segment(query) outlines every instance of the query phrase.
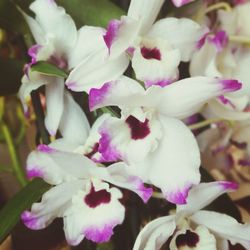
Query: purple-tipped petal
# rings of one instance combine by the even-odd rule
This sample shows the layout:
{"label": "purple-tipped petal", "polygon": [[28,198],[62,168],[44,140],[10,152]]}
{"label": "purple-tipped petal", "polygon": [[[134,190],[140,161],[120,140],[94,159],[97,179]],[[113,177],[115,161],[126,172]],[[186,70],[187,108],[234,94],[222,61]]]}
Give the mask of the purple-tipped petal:
{"label": "purple-tipped petal", "polygon": [[91,111],[95,110],[98,105],[102,103],[106,96],[109,92],[111,85],[111,83],[107,82],[109,83],[105,83],[101,88],[97,89],[98,88],[93,88],[90,90],[89,97],[89,107],[90,111]]}
{"label": "purple-tipped petal", "polygon": [[110,49],[112,45],[118,34],[119,29],[122,22],[119,20],[114,20],[116,19],[112,20],[111,20],[108,25],[106,34],[103,37],[103,38],[108,49],[110,52]]}
{"label": "purple-tipped petal", "polygon": [[231,92],[236,91],[242,88],[242,82],[241,84],[238,80],[232,79],[222,79],[224,80],[220,80],[221,85],[222,83],[223,90],[225,90],[225,92]]}
{"label": "purple-tipped petal", "polygon": [[47,153],[52,153],[56,151],[54,148],[48,147],[50,146],[43,144],[41,144],[37,146],[37,150],[40,152]]}
{"label": "purple-tipped petal", "polygon": [[37,218],[33,215],[32,214],[32,213],[28,211],[24,211],[21,215],[21,219],[22,221],[25,225],[27,227],[30,229],[34,230],[38,230],[42,228],[40,226],[39,224],[39,220],[37,220]]}
{"label": "purple-tipped petal", "polygon": [[43,178],[44,177],[44,173],[42,171],[39,167],[34,166],[32,167],[27,167],[26,175],[28,179],[31,179],[37,177]]}
{"label": "purple-tipped petal", "polygon": [[238,189],[239,185],[238,183],[227,181],[219,181],[218,184],[219,185],[225,190],[228,191],[234,191]]}

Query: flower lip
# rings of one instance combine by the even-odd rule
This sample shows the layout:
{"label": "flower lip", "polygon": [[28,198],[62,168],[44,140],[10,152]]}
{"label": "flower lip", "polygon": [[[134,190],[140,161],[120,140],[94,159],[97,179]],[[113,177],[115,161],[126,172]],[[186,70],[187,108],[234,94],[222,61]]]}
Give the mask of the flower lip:
{"label": "flower lip", "polygon": [[131,138],[135,140],[143,139],[150,134],[149,121],[147,118],[144,122],[141,122],[134,117],[133,116],[129,116],[126,120],[126,122],[128,125],[130,129],[131,134]]}
{"label": "flower lip", "polygon": [[161,60],[161,54],[159,49],[155,47],[153,48],[142,47],[141,49],[141,53],[142,55],[145,59],[149,59],[150,61],[150,59]]}
{"label": "flower lip", "polygon": [[186,246],[192,248],[196,247],[198,242],[199,242],[199,237],[196,233],[189,230],[187,230],[185,234],[181,234],[176,237],[176,245],[178,248]]}
{"label": "flower lip", "polygon": [[242,88],[242,82],[241,84],[238,80],[232,79],[223,79],[221,80],[220,81],[221,85],[222,83],[223,90],[225,90],[227,92],[236,91]]}
{"label": "flower lip", "polygon": [[106,204],[110,202],[111,200],[111,194],[104,189],[97,191],[95,190],[94,186],[92,186],[90,192],[85,196],[84,201],[90,208],[95,208],[102,204]]}

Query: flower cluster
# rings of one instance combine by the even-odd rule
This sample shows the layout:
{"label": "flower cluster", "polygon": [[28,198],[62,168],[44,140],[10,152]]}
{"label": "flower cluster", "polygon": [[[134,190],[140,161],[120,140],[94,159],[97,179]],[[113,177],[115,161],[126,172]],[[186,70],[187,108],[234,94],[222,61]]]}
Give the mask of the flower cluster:
{"label": "flower cluster", "polygon": [[[57,138],[48,145],[40,144],[27,158],[27,174],[29,178],[40,177],[53,186],[43,196],[41,202],[32,204],[31,211],[24,211],[21,217],[26,226],[35,230],[44,228],[58,217],[63,218],[65,235],[69,245],[77,245],[85,238],[98,243],[108,241],[112,235],[114,227],[123,222],[125,214],[125,206],[121,203],[122,193],[120,188],[135,192],[146,203],[151,196],[154,188],[159,188],[164,199],[176,205],[175,214],[153,220],[143,228],[134,245],[134,249],[160,249],[163,244],[169,240],[170,249],[228,249],[228,240],[233,244],[238,243],[250,250],[250,225],[239,223],[230,216],[211,211],[201,210],[222,194],[236,189],[237,185],[233,182],[223,181],[207,183],[200,183],[201,178],[199,169],[201,164],[200,150],[204,150],[211,145],[209,137],[217,131],[217,139],[222,141],[214,151],[224,150],[230,142],[248,149],[249,134],[248,127],[250,116],[248,111],[250,74],[248,68],[250,57],[250,49],[244,44],[244,37],[250,37],[250,26],[245,24],[249,19],[250,3],[241,3],[229,11],[219,10],[215,17],[204,16],[199,22],[188,18],[169,17],[157,20],[158,15],[163,4],[164,0],[131,0],[127,15],[117,20],[111,20],[106,29],[98,27],[84,26],[77,30],[75,23],[67,13],[52,0],[36,0],[29,6],[36,18],[23,14],[37,43],[27,51],[32,61],[25,66],[19,95],[27,112],[27,99],[32,91],[44,85],[46,110],[45,125],[50,135]],[[84,112],[73,97],[72,92],[84,92],[88,94],[89,111],[98,114],[95,121],[91,126]],[[68,73],[67,79],[57,76],[46,75],[31,68],[40,61],[47,62]],[[190,128],[198,124],[188,125],[198,118],[198,113],[202,115],[202,119],[209,128],[196,137]],[[223,128],[223,121],[235,121],[233,127],[228,126],[222,138],[218,131]],[[180,65],[188,65],[191,78],[183,78]],[[250,153],[246,153],[242,159],[237,159],[241,164],[250,165],[248,157]],[[173,1],[177,7],[191,1]],[[210,125],[215,118],[219,121]],[[104,111],[115,110],[112,114]]]}

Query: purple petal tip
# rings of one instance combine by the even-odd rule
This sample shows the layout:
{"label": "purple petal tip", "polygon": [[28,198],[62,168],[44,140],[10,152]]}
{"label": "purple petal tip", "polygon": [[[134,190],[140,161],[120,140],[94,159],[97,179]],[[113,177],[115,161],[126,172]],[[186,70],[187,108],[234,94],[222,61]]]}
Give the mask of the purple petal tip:
{"label": "purple petal tip", "polygon": [[234,182],[226,181],[220,181],[219,184],[223,189],[228,190],[237,190],[239,186],[239,184]]}
{"label": "purple petal tip", "polygon": [[241,84],[238,80],[232,79],[223,79],[225,80],[220,80],[221,85],[222,83],[223,90],[225,90],[227,92],[231,92],[236,91],[242,88],[242,82]]}
{"label": "purple petal tip", "polygon": [[52,148],[47,145],[43,144],[41,144],[37,146],[37,150],[40,152],[46,153],[50,153],[55,152],[55,149]]}

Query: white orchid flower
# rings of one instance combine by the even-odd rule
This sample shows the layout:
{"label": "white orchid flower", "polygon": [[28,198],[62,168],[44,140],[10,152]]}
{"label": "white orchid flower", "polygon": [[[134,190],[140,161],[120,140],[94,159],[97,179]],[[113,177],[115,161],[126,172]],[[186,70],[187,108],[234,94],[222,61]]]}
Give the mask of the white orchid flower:
{"label": "white orchid flower", "polygon": [[137,82],[127,77],[123,77],[116,81],[104,84],[102,88],[98,89],[91,89],[89,96],[89,101],[90,111],[105,106],[118,106],[122,111],[122,117],[118,118],[112,117],[107,119],[99,129],[101,136],[99,143],[99,151],[107,161],[115,161],[121,159],[129,164],[129,168],[133,174],[140,177],[146,182],[154,185],[160,188],[167,200],[179,204],[185,203],[188,191],[193,184],[198,184],[200,180],[199,165],[200,167],[200,156],[198,146],[192,133],[180,119],[190,116],[196,112],[210,99],[221,94],[239,89],[241,84],[236,81],[202,77],[190,78],[185,79],[164,87],[156,86],[152,86],[146,90]]}
{"label": "white orchid flower", "polygon": [[250,94],[250,79],[247,67],[250,56],[250,50],[246,48],[234,47],[236,46],[229,43],[227,34],[223,31],[219,31],[215,34],[206,35],[200,45],[200,49],[193,54],[190,65],[190,76],[198,76],[202,75],[211,77],[230,78],[236,79],[242,83],[242,87],[239,91],[219,96],[208,102],[207,108],[204,113],[205,116],[212,115],[231,120],[245,120],[250,118],[250,114],[245,111],[249,102]]}
{"label": "white orchid flower", "polygon": [[94,56],[73,70],[70,74],[66,83],[69,88],[74,91],[84,91],[88,92],[92,88],[96,88],[100,87],[106,82],[118,79],[125,71],[129,63],[129,56],[131,57],[132,65],[136,75],[137,79],[142,80],[148,86],[156,84],[164,86],[172,82],[178,78],[178,66],[181,60],[188,61],[198,42],[207,31],[207,28],[202,27],[190,19],[183,18],[179,19],[175,18],[165,18],[155,22],[164,0],[158,0],[154,1],[150,0],[132,0],[128,12],[127,16],[122,16],[120,20],[111,20],[103,37],[107,47],[106,50]]}
{"label": "white orchid flower", "polygon": [[110,187],[108,183],[130,190],[136,193],[146,202],[150,197],[153,189],[144,187],[142,182],[139,178],[128,173],[125,165],[121,163],[114,164],[106,168],[98,166],[91,160],[85,156],[75,152],[70,151],[71,144],[67,145],[64,140],[64,143],[58,142],[54,142],[48,146],[44,145],[39,145],[37,149],[30,154],[27,160],[27,176],[31,178],[36,177],[40,177],[53,186],[51,189],[44,194],[40,203],[34,203],[31,208],[31,211],[24,211],[21,217],[25,225],[31,229],[38,230],[44,228],[52,222],[55,218],[59,217],[63,218],[65,235],[68,243],[71,245],[76,245],[80,243],[84,237],[97,243],[108,241],[113,233],[113,228],[117,225],[122,223],[124,219],[125,209],[119,200],[123,197],[121,191],[115,187]]}
{"label": "white orchid flower", "polygon": [[22,84],[19,91],[19,95],[25,107],[26,99],[28,98],[31,91],[36,89],[45,84],[46,103],[47,111],[45,121],[46,127],[51,135],[55,135],[62,119],[63,110],[65,105],[64,98],[64,79],[59,77],[46,76],[36,72],[32,72],[30,68],[33,64],[39,61],[46,61],[55,65],[58,67],[67,71],[73,68],[84,59],[89,56],[95,51],[105,46],[102,37],[104,33],[103,29],[95,27],[85,26],[78,30],[77,29],[73,20],[65,11],[62,7],[58,7],[54,0],[36,0],[30,5],[30,9],[35,13],[35,19],[23,13],[37,44],[31,47],[28,52],[31,57],[31,63],[27,64],[25,68],[26,73],[22,79]]}
{"label": "white orchid flower", "polygon": [[176,214],[158,218],[152,221],[145,226],[137,237],[133,250],[159,250],[163,244],[169,240],[170,242],[169,246],[171,250],[192,249],[217,250],[229,250],[228,240],[232,244],[239,243],[247,249],[250,249],[250,224],[240,224],[233,218],[227,215],[211,211],[201,210],[225,192],[233,191],[238,187],[235,183],[224,181],[218,181],[220,182],[203,183],[191,189],[188,196],[186,205],[178,205],[177,207]]}

